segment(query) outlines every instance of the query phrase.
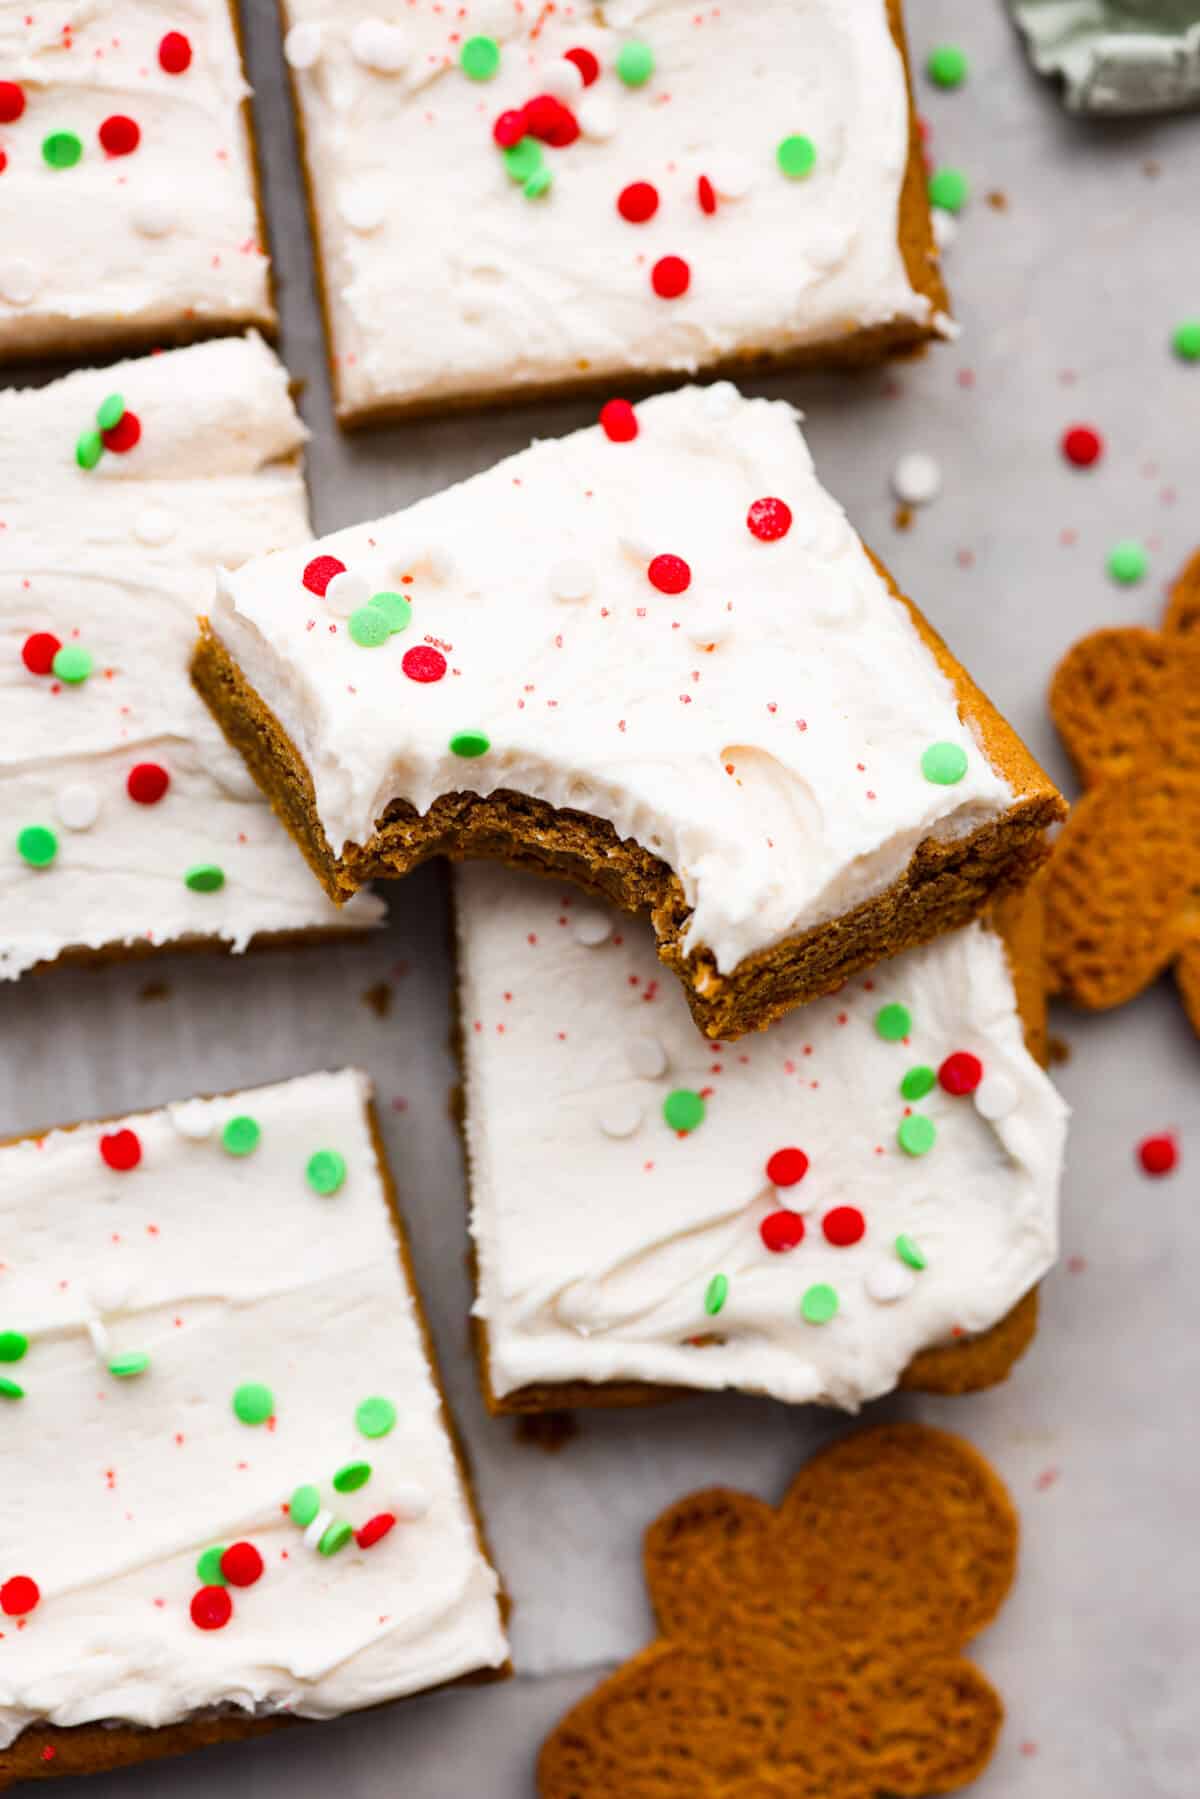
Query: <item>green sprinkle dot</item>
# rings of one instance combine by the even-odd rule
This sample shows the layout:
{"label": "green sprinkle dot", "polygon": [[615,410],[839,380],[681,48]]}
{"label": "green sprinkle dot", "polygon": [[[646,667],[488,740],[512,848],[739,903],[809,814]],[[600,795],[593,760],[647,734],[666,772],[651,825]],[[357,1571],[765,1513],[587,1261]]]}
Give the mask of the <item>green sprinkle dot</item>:
{"label": "green sprinkle dot", "polygon": [[0,1377],[0,1398],[12,1400],[19,1400],[25,1398],[25,1390],[17,1383],[5,1377]]}
{"label": "green sprinkle dot", "polygon": [[524,185],[544,163],[544,156],[541,144],[533,137],[526,137],[503,151],[503,158],[507,172],[514,181]]}
{"label": "green sprinkle dot", "polygon": [[912,1101],[922,1099],[932,1090],[936,1083],[936,1075],[934,1069],[926,1065],[916,1065],[905,1073],[900,1084],[900,1094],[906,1100]]}
{"label": "green sprinkle dot", "polygon": [[927,1265],[925,1256],[914,1239],[910,1235],[902,1233],[895,1240],[894,1247],[899,1258],[910,1267],[919,1271],[925,1269]]}
{"label": "green sprinkle dot", "polygon": [[363,1400],[356,1409],[355,1421],[360,1433],[371,1440],[388,1435],[395,1426],[397,1419],[396,1408],[390,1400],[376,1395]]}
{"label": "green sprinkle dot", "polygon": [[968,71],[968,60],[965,52],[960,46],[948,43],[935,46],[929,54],[926,64],[927,75],[934,84],[943,88],[957,88],[965,81]]}
{"label": "green sprinkle dot", "polygon": [[111,430],[119,424],[125,413],[125,403],[122,395],[115,393],[109,395],[101,402],[96,415],[96,424],[101,431]]}
{"label": "green sprinkle dot", "polygon": [[921,756],[921,770],[925,780],[938,785],[955,785],[964,777],[968,764],[967,752],[959,745],[947,742],[938,742],[928,746]]}
{"label": "green sprinkle dot", "polygon": [[77,685],[85,681],[90,675],[94,666],[92,654],[80,645],[65,645],[55,653],[52,663],[52,671],[56,678],[70,685]]}
{"label": "green sprinkle dot", "polygon": [[220,1565],[225,1549],[224,1545],[215,1545],[202,1552],[196,1563],[196,1573],[203,1586],[215,1585],[224,1586],[228,1584]]}
{"label": "green sprinkle dot", "polygon": [[30,825],[21,830],[16,840],[17,852],[30,867],[41,868],[49,866],[55,859],[58,849],[58,840],[54,832],[47,827],[39,825]]}
{"label": "green sprinkle dot", "polygon": [[805,1322],[815,1325],[822,1325],[832,1320],[839,1310],[839,1302],[836,1290],[826,1283],[818,1283],[809,1287],[802,1297],[800,1309]]}
{"label": "green sprinkle dot", "polygon": [[368,602],[369,607],[383,614],[387,622],[390,633],[394,634],[405,630],[411,621],[412,609],[411,604],[403,595],[390,591],[382,591],[373,595]]}
{"label": "green sprinkle dot", "polygon": [[150,1367],[150,1355],[145,1352],[131,1352],[115,1358],[108,1363],[108,1373],[116,1379],[130,1379],[145,1373]]}
{"label": "green sprinkle dot", "polygon": [[889,1042],[901,1041],[910,1034],[912,1027],[912,1017],[908,1009],[900,1003],[891,1003],[882,1007],[877,1013],[875,1019],[875,1029],[882,1039]]}
{"label": "green sprinkle dot", "polygon": [[330,1196],[339,1191],[346,1179],[347,1167],[344,1157],[337,1150],[323,1149],[316,1152],[310,1157],[306,1166],[306,1179],[313,1191],[322,1196]]}
{"label": "green sprinkle dot", "polygon": [[10,1330],[0,1332],[0,1363],[10,1364],[22,1360],[27,1353],[29,1345],[27,1336],[20,1331]]}
{"label": "green sprinkle dot", "polygon": [[391,633],[387,618],[380,610],[368,605],[353,612],[348,619],[348,630],[353,641],[361,647],[377,647],[386,642]]}
{"label": "green sprinkle dot", "polygon": [[104,446],[100,431],[89,428],[81,433],[76,443],[75,456],[77,464],[81,469],[90,470],[98,464],[104,452]]}
{"label": "green sprinkle dot", "polygon": [[335,1490],[341,1493],[354,1492],[365,1486],[371,1477],[372,1471],[371,1465],[364,1461],[354,1461],[341,1466],[333,1476],[332,1484]]}
{"label": "green sprinkle dot", "polygon": [[292,1522],[299,1528],[305,1529],[319,1513],[321,1506],[319,1490],[315,1485],[305,1483],[295,1489],[289,1502],[289,1515]]}
{"label": "green sprinkle dot", "polygon": [[550,191],[553,184],[553,170],[544,163],[533,171],[523,185],[523,191],[526,198],[532,200],[538,199]]}
{"label": "green sprinkle dot", "polygon": [[688,1134],[703,1123],[706,1113],[705,1101],[698,1092],[688,1089],[676,1089],[667,1095],[663,1103],[663,1116],[669,1128]]}
{"label": "green sprinkle dot", "polygon": [[327,1557],[335,1554],[345,1547],[353,1535],[352,1525],[344,1520],[335,1520],[322,1535],[318,1544],[319,1553]]}
{"label": "green sprinkle dot", "polygon": [[258,1381],[241,1384],[234,1392],[232,1399],[232,1408],[236,1417],[245,1425],[256,1426],[264,1423],[274,1414],[275,1408],[274,1396],[270,1388]]}
{"label": "green sprinkle dot", "polygon": [[928,182],[928,197],[931,205],[953,213],[961,211],[969,199],[969,184],[966,176],[961,170],[951,167],[943,167],[935,170],[930,176]]}
{"label": "green sprinkle dot", "polygon": [[225,880],[224,871],[216,864],[204,863],[193,865],[185,872],[184,881],[190,891],[208,893],[219,891],[223,887]]}
{"label": "green sprinkle dot", "polygon": [[83,146],[81,140],[75,133],[68,131],[57,131],[46,136],[42,143],[42,152],[44,160],[49,167],[60,169],[71,168],[79,162],[83,154]]}
{"label": "green sprinkle dot", "polygon": [[1123,585],[1132,585],[1142,580],[1148,571],[1149,559],[1143,544],[1135,540],[1123,540],[1114,546],[1107,559],[1107,570],[1113,580]]}
{"label": "green sprinkle dot", "polygon": [[777,147],[777,162],[782,173],[791,179],[803,179],[811,174],[816,164],[817,156],[816,148],[811,139],[801,134],[794,134],[783,139]]}
{"label": "green sprinkle dot", "polygon": [[490,740],[484,732],[469,730],[456,733],[450,740],[449,747],[452,753],[464,759],[474,759],[484,755],[491,749]]}
{"label": "green sprinkle dot", "polygon": [[1174,352],[1182,360],[1190,362],[1200,361],[1200,316],[1182,321],[1174,330],[1171,341]]}
{"label": "green sprinkle dot", "polygon": [[253,1117],[246,1115],[237,1115],[227,1121],[221,1132],[222,1146],[230,1156],[241,1157],[250,1155],[258,1146],[261,1136],[261,1127]]}
{"label": "green sprinkle dot", "polygon": [[715,1274],[707,1287],[704,1299],[704,1309],[709,1316],[716,1316],[725,1305],[728,1293],[728,1279],[723,1273]]}
{"label": "green sprinkle dot", "polygon": [[936,1127],[931,1119],[923,1115],[915,1114],[902,1120],[897,1133],[897,1139],[900,1147],[909,1156],[918,1157],[927,1153],[933,1146],[936,1139]]}
{"label": "green sprinkle dot", "polygon": [[651,79],[655,69],[654,53],[649,45],[639,40],[630,40],[623,44],[616,58],[616,72],[620,80],[628,87],[641,88]]}
{"label": "green sprinkle dot", "polygon": [[463,45],[460,55],[460,64],[465,74],[474,81],[488,81],[494,78],[498,72],[501,60],[500,48],[495,39],[484,35],[469,38]]}

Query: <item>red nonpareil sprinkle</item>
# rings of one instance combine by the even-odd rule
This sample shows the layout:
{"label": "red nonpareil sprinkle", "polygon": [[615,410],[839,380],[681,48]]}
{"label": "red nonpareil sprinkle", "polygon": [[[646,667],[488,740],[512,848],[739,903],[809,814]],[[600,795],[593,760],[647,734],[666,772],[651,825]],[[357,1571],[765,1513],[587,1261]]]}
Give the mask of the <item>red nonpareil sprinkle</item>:
{"label": "red nonpareil sprinkle", "polygon": [[220,1559],[221,1573],[231,1585],[241,1588],[252,1586],[261,1578],[264,1570],[263,1558],[257,1548],[249,1541],[238,1541],[225,1550]]}
{"label": "red nonpareil sprinkle", "polygon": [[710,179],[705,175],[701,175],[698,180],[697,189],[697,198],[701,209],[705,214],[712,215],[717,211],[717,196]]}
{"label": "red nonpareil sprinkle", "polygon": [[1139,1144],[1137,1153],[1140,1164],[1146,1174],[1156,1177],[1161,1177],[1173,1171],[1179,1160],[1178,1144],[1172,1134],[1163,1133],[1147,1137]]}
{"label": "red nonpareil sprinkle", "polygon": [[355,1532],[355,1541],[360,1548],[369,1549],[383,1539],[393,1528],[397,1521],[395,1515],[389,1512],[384,1512],[374,1516]]}
{"label": "red nonpareil sprinkle", "polygon": [[638,436],[639,426],[633,405],[625,399],[614,399],[605,403],[600,412],[599,423],[610,441],[621,443],[633,441]]}
{"label": "red nonpareil sprinkle", "polygon": [[1065,431],[1061,440],[1062,453],[1067,460],[1077,467],[1089,467],[1098,461],[1103,453],[1104,445],[1102,437],[1093,427],[1078,424]]}
{"label": "red nonpareil sprinkle", "polygon": [[16,122],[23,114],[26,103],[23,89],[17,82],[0,80],[0,123],[7,124]]}
{"label": "red nonpareil sprinkle", "polygon": [[691,272],[687,262],[678,256],[666,256],[657,261],[652,269],[651,278],[653,290],[660,298],[669,299],[679,298],[685,294],[690,286]]}
{"label": "red nonpareil sprinkle", "polygon": [[0,148],[0,174],[7,168],[7,158],[6,154],[2,148]]}
{"label": "red nonpareil sprinkle", "polygon": [[401,666],[404,674],[413,681],[425,684],[440,681],[444,676],[448,667],[445,656],[438,649],[425,645],[419,645],[408,650],[403,657]]}
{"label": "red nonpareil sprinkle", "polygon": [[525,127],[527,133],[554,148],[567,148],[580,136],[580,126],[571,111],[560,101],[553,96],[544,94],[535,97],[527,103],[524,109]]}
{"label": "red nonpareil sprinkle", "polygon": [[646,222],[654,216],[659,206],[659,196],[655,187],[646,181],[637,181],[626,186],[618,196],[617,207],[622,218],[631,223],[638,224]]}
{"label": "red nonpareil sprinkle", "polygon": [[798,1213],[787,1209],[779,1209],[767,1215],[760,1224],[760,1236],[766,1248],[773,1253],[781,1253],[792,1250],[800,1244],[805,1234],[804,1218]]}
{"label": "red nonpareil sprinkle", "polygon": [[785,537],[792,527],[793,517],[791,510],[784,501],[776,497],[762,497],[751,504],[747,516],[747,527],[753,536],[763,542],[773,542]]}
{"label": "red nonpareil sprinkle", "polygon": [[198,1629],[209,1631],[223,1628],[231,1620],[233,1609],[232,1598],[224,1586],[207,1586],[201,1588],[194,1594],[190,1604],[191,1620]]}
{"label": "red nonpareil sprinkle", "polygon": [[34,1611],[40,1600],[40,1591],[36,1582],[28,1576],[17,1575],[10,1578],[0,1586],[0,1611],[11,1617],[23,1617]]}
{"label": "red nonpareil sprinkle", "polygon": [[101,434],[105,447],[112,452],[123,454],[132,450],[140,440],[141,434],[140,420],[132,411],[126,410],[117,424]]}
{"label": "red nonpareil sprinkle", "polygon": [[766,1163],[766,1177],[774,1186],[786,1188],[797,1184],[808,1171],[809,1159],[803,1150],[795,1147],[785,1147],[774,1152]]}
{"label": "red nonpareil sprinkle", "polygon": [[330,583],[335,576],[345,572],[346,565],[336,557],[329,555],[319,555],[308,562],[303,572],[302,583],[307,590],[319,597],[324,597]]}
{"label": "red nonpareil sprinkle", "polygon": [[160,66],[167,74],[178,75],[187,70],[192,60],[192,49],[189,39],[180,31],[170,31],[163,36],[158,47],[158,58]]}
{"label": "red nonpareil sprinkle", "polygon": [[861,1240],[866,1228],[864,1216],[860,1210],[853,1206],[846,1205],[833,1208],[822,1218],[822,1230],[828,1242],[835,1247],[849,1247]]}
{"label": "red nonpareil sprinkle", "polygon": [[588,49],[580,47],[571,49],[565,53],[565,59],[573,63],[579,71],[585,87],[590,87],[598,79],[600,72],[600,64],[594,53]]}
{"label": "red nonpareil sprinkle", "polygon": [[162,799],[170,783],[169,771],[155,763],[143,762],[134,765],[127,778],[127,790],[130,798],[138,804],[151,805]]}
{"label": "red nonpareil sprinkle", "polygon": [[498,116],[493,126],[493,139],[500,148],[509,148],[514,146],[526,135],[527,127],[524,110],[507,110]]}
{"label": "red nonpareil sprinkle", "polygon": [[691,568],[684,559],[672,554],[661,554],[653,558],[648,567],[648,579],[657,590],[668,595],[678,595],[690,587],[692,576]]}
{"label": "red nonpareil sprinkle", "polygon": [[34,675],[49,675],[52,671],[53,659],[61,647],[61,642],[52,633],[38,632],[30,635],[25,641],[21,653],[25,667]]}
{"label": "red nonpareil sprinkle", "polygon": [[983,1067],[980,1059],[970,1052],[960,1051],[952,1054],[943,1061],[938,1071],[938,1080],[943,1090],[954,1096],[961,1096],[974,1092],[981,1082],[983,1075]]}
{"label": "red nonpareil sprinkle", "polygon": [[135,1132],[128,1128],[102,1135],[99,1140],[99,1150],[102,1160],[110,1169],[120,1172],[130,1171],[138,1165],[142,1156],[141,1143]]}
{"label": "red nonpareil sprinkle", "polygon": [[135,120],[126,115],[114,114],[105,119],[100,125],[98,134],[101,145],[110,156],[125,156],[136,150],[140,141],[140,129]]}

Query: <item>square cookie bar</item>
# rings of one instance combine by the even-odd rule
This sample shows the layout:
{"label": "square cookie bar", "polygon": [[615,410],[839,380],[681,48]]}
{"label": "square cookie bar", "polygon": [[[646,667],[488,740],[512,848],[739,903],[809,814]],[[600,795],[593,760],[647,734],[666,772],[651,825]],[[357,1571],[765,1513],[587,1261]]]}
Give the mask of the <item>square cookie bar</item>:
{"label": "square cookie bar", "polygon": [[485,0],[461,8],[418,0],[380,20],[371,0],[282,0],[303,141],[339,419],[348,426],[403,414],[711,369],[872,360],[950,332],[931,231],[919,141],[908,90],[900,0],[751,0],[700,9],[687,0],[600,7],[521,5]]}
{"label": "square cookie bar", "polygon": [[91,0],[83,7],[0,0],[0,153],[6,223],[0,248],[0,362],[141,347],[255,325],[269,328],[275,321],[257,192],[250,119],[232,0],[183,0],[174,8],[142,0]]}
{"label": "square cookie bar", "polygon": [[0,1216],[5,1265],[0,1303],[0,1387],[6,1478],[0,1491],[0,1786],[12,1779],[101,1770],[266,1730],[283,1716],[326,1718],[482,1672],[508,1671],[500,1595],[445,1413],[364,1075],[350,1069],[21,1140],[0,1150]]}
{"label": "square cookie bar", "polygon": [[1021,897],[1001,936],[979,921],[890,962],[735,1048],[698,1039],[675,985],[660,983],[650,935],[618,914],[510,871],[476,865],[456,873],[465,1126],[478,1289],[475,1313],[485,1396],[493,1412],[630,1403],[676,1388],[727,1388],[854,1409],[900,1384],[953,1393],[1003,1380],[1035,1329],[1035,1285],[1055,1258],[1066,1109],[1025,1043],[1038,1041],[1043,1019],[1035,901]]}
{"label": "square cookie bar", "polygon": [[371,875],[402,874],[430,855],[490,856],[572,879],[653,921],[662,958],[683,980],[701,1030],[733,1037],[837,986],[848,974],[970,919],[998,889],[1023,882],[1044,853],[1042,832],[1065,811],[1053,785],[917,611],[902,599],[818,480],[792,408],[717,385],[604,408],[601,425],[533,448],[404,512],[248,564],[222,579],[216,608],[193,665],[197,684],[335,898],[349,897]]}
{"label": "square cookie bar", "polygon": [[198,614],[208,603],[215,561],[231,562],[308,537],[307,499],[297,458],[305,433],[291,402],[286,370],[260,339],[251,335],[67,376],[43,388],[0,393],[0,680],[0,981],[58,959],[135,954],[162,945],[201,943],[241,949],[251,942],[365,928],[381,914],[372,895],[340,914],[317,889],[297,852],[197,699],[186,672]]}

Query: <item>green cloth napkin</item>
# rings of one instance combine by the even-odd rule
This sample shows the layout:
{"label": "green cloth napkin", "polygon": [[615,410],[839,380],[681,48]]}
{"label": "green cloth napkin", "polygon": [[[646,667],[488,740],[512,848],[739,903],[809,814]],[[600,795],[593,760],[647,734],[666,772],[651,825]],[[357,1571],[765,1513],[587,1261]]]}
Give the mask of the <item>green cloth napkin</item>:
{"label": "green cloth napkin", "polygon": [[1062,76],[1067,106],[1076,110],[1108,114],[1131,114],[1175,109],[1200,104],[1200,0],[1010,0],[1011,8],[1028,41],[1032,62],[1041,74]]}

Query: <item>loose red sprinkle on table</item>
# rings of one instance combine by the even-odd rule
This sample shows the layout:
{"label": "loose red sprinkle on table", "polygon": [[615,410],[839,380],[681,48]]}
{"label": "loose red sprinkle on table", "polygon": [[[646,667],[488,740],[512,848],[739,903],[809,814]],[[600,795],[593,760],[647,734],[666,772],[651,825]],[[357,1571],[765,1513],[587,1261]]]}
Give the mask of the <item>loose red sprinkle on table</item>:
{"label": "loose red sprinkle on table", "polygon": [[116,1132],[102,1135],[99,1140],[99,1149],[102,1160],[111,1169],[122,1172],[131,1170],[140,1163],[142,1152],[140,1141],[135,1132],[126,1128]]}
{"label": "loose red sprinkle on table", "polygon": [[264,1568],[263,1558],[255,1546],[247,1541],[239,1541],[224,1550],[220,1562],[221,1573],[232,1586],[243,1588],[255,1584],[263,1574]]}
{"label": "loose red sprinkle on table", "polygon": [[798,1183],[808,1171],[809,1159],[804,1151],[795,1147],[785,1147],[773,1153],[766,1164],[766,1177],[775,1187],[789,1187]]}
{"label": "loose red sprinkle on table", "polygon": [[337,558],[330,555],[319,555],[311,560],[303,570],[302,583],[306,589],[319,597],[324,597],[328,586],[335,576],[345,572],[346,565]]}
{"label": "loose red sprinkle on table", "polygon": [[598,79],[600,72],[600,64],[593,52],[581,47],[572,49],[565,53],[565,59],[573,63],[581,74],[585,87],[589,87]]}
{"label": "loose red sprinkle on table", "polygon": [[176,75],[186,71],[192,61],[192,49],[189,39],[180,31],[170,31],[163,36],[158,46],[158,60],[163,70],[169,74]]}
{"label": "loose red sprinkle on table", "polygon": [[200,1629],[208,1631],[223,1628],[230,1620],[233,1610],[232,1599],[225,1587],[219,1586],[206,1586],[198,1590],[191,1599],[190,1612],[193,1623]]}
{"label": "loose red sprinkle on table", "polygon": [[13,123],[20,118],[24,111],[26,103],[23,90],[18,83],[10,81],[0,81],[0,123]]}
{"label": "loose red sprinkle on table", "polygon": [[687,292],[690,284],[691,272],[687,262],[676,256],[668,256],[661,259],[654,265],[651,276],[654,292],[660,297],[666,299],[678,298]]}
{"label": "loose red sprinkle on table", "polygon": [[692,576],[691,569],[685,560],[672,554],[662,554],[653,558],[648,567],[648,577],[651,583],[658,591],[671,595],[681,594],[690,587]]}
{"label": "loose red sprinkle on table", "polygon": [[580,135],[580,126],[571,111],[554,96],[544,94],[535,97],[527,103],[524,109],[525,129],[531,135],[554,148],[568,148]]}
{"label": "loose red sprinkle on table", "polygon": [[1064,433],[1061,442],[1062,452],[1068,461],[1079,467],[1088,467],[1098,461],[1103,452],[1103,440],[1098,432],[1090,426],[1073,426]]}
{"label": "loose red sprinkle on table", "polygon": [[110,429],[103,432],[102,437],[105,447],[112,452],[123,454],[132,450],[140,440],[141,434],[140,420],[132,411],[126,410],[117,424]]}
{"label": "loose red sprinkle on table", "polygon": [[1178,1147],[1174,1137],[1165,1133],[1147,1137],[1138,1146],[1138,1158],[1145,1173],[1156,1177],[1163,1176],[1173,1171],[1179,1159]]}
{"label": "loose red sprinkle on table", "polygon": [[980,1059],[970,1052],[954,1052],[942,1062],[938,1072],[938,1080],[943,1090],[952,1095],[961,1096],[971,1093],[979,1086],[983,1075],[983,1067]]}
{"label": "loose red sprinkle on table", "polygon": [[625,399],[613,399],[604,404],[599,415],[599,422],[607,437],[614,442],[625,443],[633,440],[638,436],[639,426],[633,405]]}
{"label": "loose red sprinkle on table", "polygon": [[500,148],[509,148],[515,146],[526,134],[527,128],[524,110],[508,110],[499,115],[493,126],[493,139]]}
{"label": "loose red sprinkle on table", "polygon": [[648,221],[657,212],[659,205],[659,195],[654,186],[646,181],[637,181],[626,186],[619,195],[617,204],[620,215],[628,222],[637,224]]}
{"label": "loose red sprinkle on table", "polygon": [[791,510],[783,500],[775,497],[765,497],[757,500],[750,506],[747,517],[747,526],[754,537],[765,542],[777,541],[787,535],[792,525],[793,517]]}
{"label": "loose red sprinkle on table", "polygon": [[706,214],[711,215],[717,211],[717,196],[710,180],[706,175],[701,175],[698,180],[697,191],[698,202],[702,211]]}
{"label": "loose red sprinkle on table", "polygon": [[804,1218],[799,1214],[787,1209],[779,1209],[767,1215],[762,1221],[760,1227],[760,1236],[766,1248],[773,1253],[782,1253],[795,1248],[803,1240],[805,1233]]}
{"label": "loose red sprinkle on table", "polygon": [[139,145],[141,132],[135,120],[125,115],[115,114],[105,119],[100,125],[98,135],[102,147],[110,156],[122,156],[132,153]]}
{"label": "loose red sprinkle on table", "polygon": [[151,805],[157,803],[167,791],[170,779],[167,770],[158,764],[146,762],[133,765],[127,778],[127,790],[130,798],[140,805]]}
{"label": "loose red sprinkle on table", "polygon": [[402,658],[402,670],[409,679],[421,683],[431,683],[441,680],[446,673],[447,665],[444,655],[432,646],[419,645],[408,650]]}
{"label": "loose red sprinkle on table", "polygon": [[22,648],[22,659],[27,669],[35,675],[49,675],[52,671],[53,659],[61,647],[61,643],[52,633],[38,632],[30,635],[26,640]]}
{"label": "loose red sprinkle on table", "polygon": [[822,1230],[828,1242],[835,1247],[848,1247],[858,1242],[864,1235],[866,1226],[864,1216],[858,1208],[847,1205],[833,1208],[822,1218]]}
{"label": "loose red sprinkle on table", "polygon": [[39,1605],[40,1591],[36,1582],[28,1576],[18,1575],[10,1578],[0,1588],[0,1611],[11,1617],[22,1617],[32,1612]]}
{"label": "loose red sprinkle on table", "polygon": [[361,1549],[369,1549],[385,1537],[392,1529],[396,1522],[395,1514],[383,1512],[368,1520],[355,1534],[355,1541]]}

